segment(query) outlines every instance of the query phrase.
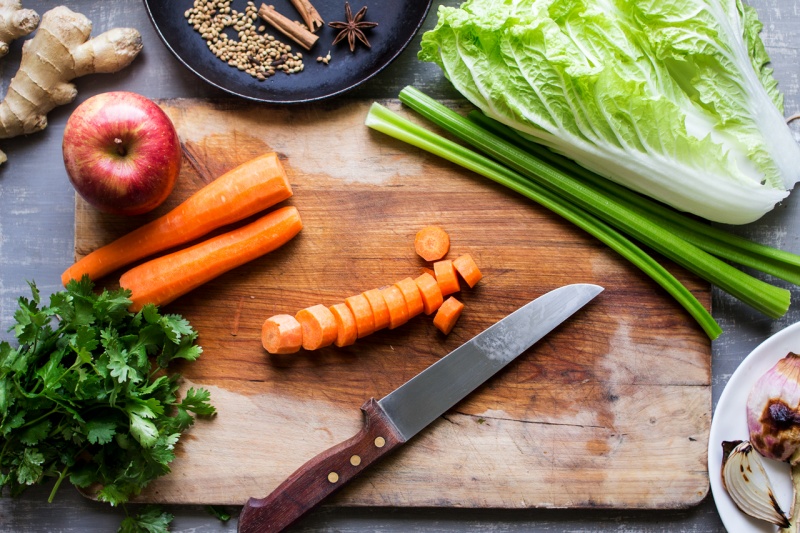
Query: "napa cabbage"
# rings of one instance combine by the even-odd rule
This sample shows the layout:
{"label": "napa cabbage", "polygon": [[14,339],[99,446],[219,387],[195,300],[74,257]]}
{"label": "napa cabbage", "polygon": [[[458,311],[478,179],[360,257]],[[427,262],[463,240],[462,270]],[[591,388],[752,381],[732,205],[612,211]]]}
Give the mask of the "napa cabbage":
{"label": "napa cabbage", "polygon": [[762,27],[754,9],[736,0],[468,0],[459,8],[440,6],[436,28],[423,34],[420,59],[437,63],[458,91],[489,116],[611,180],[679,209],[720,223],[743,224],[757,220],[787,196],[800,177],[800,149],[783,117],[783,100],[769,64],[769,58],[759,35]]}

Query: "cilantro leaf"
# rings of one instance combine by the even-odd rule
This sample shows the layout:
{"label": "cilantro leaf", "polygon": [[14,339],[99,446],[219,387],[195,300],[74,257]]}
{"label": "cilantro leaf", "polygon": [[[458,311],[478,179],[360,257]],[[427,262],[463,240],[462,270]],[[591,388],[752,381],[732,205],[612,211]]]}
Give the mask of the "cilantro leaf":
{"label": "cilantro leaf", "polygon": [[25,448],[22,457],[22,463],[17,470],[17,481],[21,484],[31,485],[38,481],[41,477],[43,472],[44,455],[39,452],[37,448]]}
{"label": "cilantro leaf", "polygon": [[88,442],[92,444],[106,444],[111,442],[116,432],[117,425],[116,421],[96,419],[94,420],[90,420],[86,425],[86,433]]}
{"label": "cilantro leaf", "polygon": [[36,445],[48,435],[51,425],[49,420],[45,419],[40,422],[29,427],[22,431],[18,439],[23,443],[30,446]]}
{"label": "cilantro leaf", "polygon": [[190,388],[187,392],[185,397],[181,403],[180,406],[188,411],[191,411],[199,415],[212,415],[216,413],[215,407],[210,404],[210,391],[201,388],[199,389]]}
{"label": "cilantro leaf", "polygon": [[174,517],[169,513],[162,511],[159,507],[150,505],[145,507],[138,515],[126,517],[119,530],[119,533],[165,533]]}

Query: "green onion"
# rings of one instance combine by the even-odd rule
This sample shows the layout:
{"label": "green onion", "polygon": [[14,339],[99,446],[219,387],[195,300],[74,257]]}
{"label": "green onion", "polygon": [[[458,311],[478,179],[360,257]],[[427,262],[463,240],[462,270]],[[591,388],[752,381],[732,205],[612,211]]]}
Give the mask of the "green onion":
{"label": "green onion", "polygon": [[788,290],[774,286],[738,270],[694,245],[680,238],[639,212],[628,208],[609,194],[605,194],[484,129],[413,88],[407,87],[400,93],[400,100],[426,118],[529,179],[535,181],[570,202],[580,207],[633,238],[643,243],[702,278],[770,317],[777,318],[785,314],[790,304],[790,294]]}
{"label": "green onion", "polygon": [[477,111],[471,111],[468,116],[469,120],[511,142],[521,148],[602,190],[613,196],[629,208],[658,221],[658,224],[674,234],[713,255],[774,276],[800,286],[800,256],[746,239],[687,216],[598,175],[567,158],[555,153],[543,146],[524,138],[511,128],[500,123]]}
{"label": "green onion", "polygon": [[490,159],[438,135],[392,112],[376,102],[371,107],[366,120],[367,126],[402,141],[434,154],[490,179],[515,191],[547,208],[583,229],[617,252],[653,279],[680,303],[695,319],[710,338],[715,340],[723,331],[710,314],[683,285],[651,257],[635,244],[598,218],[571,204],[542,186],[526,179],[521,175]]}

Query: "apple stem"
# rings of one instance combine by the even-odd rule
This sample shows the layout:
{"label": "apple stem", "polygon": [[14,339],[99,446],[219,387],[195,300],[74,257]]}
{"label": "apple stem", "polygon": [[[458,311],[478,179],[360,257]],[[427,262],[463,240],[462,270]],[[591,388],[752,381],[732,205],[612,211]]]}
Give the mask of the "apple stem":
{"label": "apple stem", "polygon": [[125,156],[126,154],[126,150],[124,146],[123,145],[123,140],[119,138],[115,138],[114,141],[116,143],[117,147],[117,151],[120,156]]}

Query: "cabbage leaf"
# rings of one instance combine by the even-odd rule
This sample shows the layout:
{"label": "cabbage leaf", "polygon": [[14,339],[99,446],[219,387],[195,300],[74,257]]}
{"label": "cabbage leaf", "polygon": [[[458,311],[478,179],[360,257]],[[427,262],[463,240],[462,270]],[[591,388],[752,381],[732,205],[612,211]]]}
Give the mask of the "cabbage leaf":
{"label": "cabbage leaf", "polygon": [[681,210],[721,223],[744,224],[759,219],[785,197],[800,177],[800,150],[783,118],[783,103],[760,33],[762,26],[754,9],[736,0],[468,0],[459,8],[440,6],[437,26],[423,35],[420,59],[437,63],[459,92],[489,116],[599,174]]}

